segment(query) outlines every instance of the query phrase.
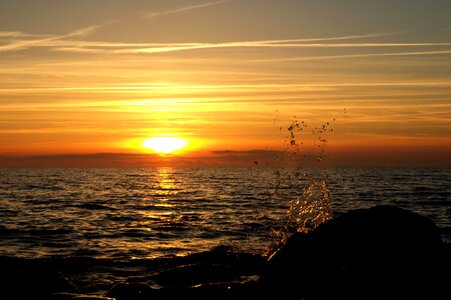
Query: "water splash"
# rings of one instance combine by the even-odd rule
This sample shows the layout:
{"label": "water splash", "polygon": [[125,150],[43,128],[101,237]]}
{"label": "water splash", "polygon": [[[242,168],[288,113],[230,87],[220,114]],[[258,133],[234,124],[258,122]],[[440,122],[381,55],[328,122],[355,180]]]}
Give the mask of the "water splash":
{"label": "water splash", "polygon": [[[281,129],[285,129],[289,132],[286,136],[286,151],[291,162],[295,167],[290,174],[287,175],[288,179],[292,181],[299,193],[295,198],[290,201],[290,207],[286,214],[285,225],[272,231],[273,239],[273,244],[276,246],[287,239],[292,233],[297,232],[307,233],[314,229],[321,224],[329,220],[333,217],[328,181],[329,177],[327,171],[324,161],[327,145],[327,135],[333,132],[331,124],[335,119],[330,122],[326,122],[308,131],[309,127],[305,121],[300,121],[295,117],[294,121],[287,127]],[[277,194],[282,177],[279,171],[278,176],[278,181],[275,188]],[[310,142],[308,139],[314,139]]]}
{"label": "water splash", "polygon": [[288,213],[287,231],[290,232],[294,231],[307,233],[333,217],[331,206],[330,193],[327,181],[328,177],[326,174],[325,177],[313,179],[303,188],[302,194],[295,199],[291,201]]}

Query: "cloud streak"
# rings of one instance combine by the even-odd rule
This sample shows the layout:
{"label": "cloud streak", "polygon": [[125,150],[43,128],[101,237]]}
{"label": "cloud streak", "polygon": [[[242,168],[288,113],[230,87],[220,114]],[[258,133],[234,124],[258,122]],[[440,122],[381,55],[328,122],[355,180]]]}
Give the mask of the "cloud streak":
{"label": "cloud streak", "polygon": [[80,87],[55,87],[17,88],[0,88],[0,92],[5,93],[13,93],[18,92],[22,93],[47,92],[74,91],[88,91],[92,92],[97,91],[101,92],[108,91],[114,91],[118,93],[122,91],[126,92],[139,91],[156,91],[160,90],[164,91],[168,90],[172,91],[177,90],[196,91],[209,90],[213,91],[220,90],[248,90],[281,89],[286,90],[289,88],[295,90],[299,89],[304,90],[309,90],[326,89],[345,87],[382,87],[386,86],[401,87],[417,86],[434,87],[451,86],[451,81],[441,81],[431,82],[419,81],[413,82],[381,82],[359,83],[342,83],[338,82],[313,84],[254,84],[232,85],[185,85],[181,86],[171,85],[146,85],[112,86]]}
{"label": "cloud streak", "polygon": [[[222,48],[361,48],[359,47],[366,48],[372,47],[376,48],[385,47],[421,47],[444,46],[451,46],[451,43],[313,43],[306,43],[288,44],[283,40],[276,42],[266,42],[254,41],[242,42],[216,43],[210,43],[186,46],[184,45],[176,45],[168,47],[148,47],[133,49],[123,49],[113,51],[116,53],[129,53],[133,54],[146,53],[150,54],[155,53],[162,53],[179,51],[203,49]],[[66,50],[61,48],[55,50]]]}
{"label": "cloud streak", "polygon": [[[394,35],[399,33],[374,33],[370,34],[315,38],[282,39],[249,41],[224,42],[220,43],[135,43],[113,42],[88,41],[73,39],[88,35],[101,26],[92,26],[79,29],[64,35],[57,35],[44,38],[33,36],[27,39],[28,34],[17,32],[0,32],[0,36],[22,38],[21,40],[17,40],[0,46],[0,53],[22,50],[37,47],[44,47],[49,48],[54,51],[61,51],[79,53],[100,53],[123,54],[153,54],[193,50],[235,48],[343,48],[372,48],[395,47],[438,47],[451,46],[450,42],[434,43],[423,43],[419,42],[413,43],[371,43],[367,42],[363,43],[331,43],[332,41],[355,40]],[[304,60],[310,60],[317,59],[311,57]],[[291,59],[287,57],[287,62]]]}
{"label": "cloud streak", "polygon": [[[451,51],[447,49],[435,50],[430,48],[451,46],[450,42],[432,43],[424,43],[420,42],[410,43],[388,43],[352,42],[346,43],[333,41],[348,41],[396,35],[400,32],[384,33],[374,33],[358,35],[348,35],[332,37],[285,39],[281,39],[211,43],[136,43],[88,41],[78,39],[90,34],[103,25],[98,25],[78,29],[63,35],[54,35],[32,34],[21,32],[12,32],[0,31],[0,39],[7,40],[0,47],[0,54],[33,48],[47,48],[52,51],[76,53],[128,54],[141,54],[146,55],[195,50],[238,48],[298,49],[307,48],[342,48],[346,49],[361,48],[428,48],[428,51],[411,51],[380,53],[363,53],[336,55],[314,56],[284,57],[270,59],[252,60],[247,61],[252,63],[269,62],[321,61],[327,60],[374,57],[407,56],[434,55],[450,55]],[[166,14],[179,12],[218,4],[227,1],[217,1],[188,7],[181,8],[165,12]]]}
{"label": "cloud streak", "polygon": [[71,33],[64,35],[47,37],[43,39],[35,39],[39,36],[18,32],[4,32],[4,36],[25,37],[34,37],[31,39],[15,41],[6,45],[0,46],[0,52],[15,51],[35,47],[49,47],[61,51],[86,52],[104,52],[109,51],[121,53],[157,53],[198,49],[237,47],[262,47],[266,45],[279,45],[283,47],[293,45],[286,43],[301,42],[343,40],[356,39],[380,36],[380,34],[357,35],[333,37],[309,39],[291,39],[273,40],[251,41],[216,43],[142,43],[102,42],[75,40],[67,39],[69,38],[87,34],[99,27],[93,26],[79,29]]}
{"label": "cloud streak", "polygon": [[15,31],[0,31],[0,39],[9,38],[28,38],[33,37],[37,38],[41,37],[49,37],[49,35],[37,34],[33,34]]}
{"label": "cloud streak", "polygon": [[[83,37],[91,33],[101,26],[97,25],[96,26],[84,27],[64,35],[60,35],[52,36],[45,38],[41,38],[25,39],[17,41],[12,42],[8,44],[0,46],[0,53],[3,52],[17,51],[34,47],[51,47],[56,44],[62,40],[79,37]],[[30,35],[25,33],[15,32],[7,32],[8,36],[20,37],[29,36],[38,37],[41,35]],[[79,41],[72,41],[75,42],[81,42]]]}
{"label": "cloud streak", "polygon": [[370,53],[356,54],[342,55],[320,56],[299,57],[281,58],[261,60],[253,60],[253,62],[282,62],[305,61],[313,61],[330,60],[352,58],[360,58],[375,57],[398,56],[407,56],[430,55],[444,55],[451,54],[451,50],[446,50],[442,51],[427,51],[405,52],[379,53]]}
{"label": "cloud streak", "polygon": [[155,19],[162,16],[176,14],[183,13],[189,11],[208,7],[220,4],[231,1],[229,0],[218,0],[220,1],[208,2],[204,3],[195,5],[181,7],[168,10],[146,12],[144,15],[145,18],[150,19]]}

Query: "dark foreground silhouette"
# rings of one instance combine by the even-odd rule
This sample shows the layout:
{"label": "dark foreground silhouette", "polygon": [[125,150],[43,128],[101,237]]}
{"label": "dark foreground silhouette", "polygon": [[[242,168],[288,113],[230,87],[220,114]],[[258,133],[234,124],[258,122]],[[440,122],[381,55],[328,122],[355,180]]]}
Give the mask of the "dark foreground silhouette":
{"label": "dark foreground silhouette", "polygon": [[235,253],[220,247],[211,251],[185,256],[114,264],[115,272],[122,272],[124,280],[113,284],[107,281],[96,281],[96,274],[112,268],[111,262],[84,258],[58,258],[29,260],[6,258],[0,258],[0,299],[105,299],[112,298],[120,300],[169,299],[391,299],[451,299],[451,295],[448,290],[450,281],[450,246],[442,241],[436,225],[429,219],[415,213],[392,206],[377,206],[372,208],[352,211],[335,218],[317,228],[309,234],[295,233],[268,258],[246,253]]}

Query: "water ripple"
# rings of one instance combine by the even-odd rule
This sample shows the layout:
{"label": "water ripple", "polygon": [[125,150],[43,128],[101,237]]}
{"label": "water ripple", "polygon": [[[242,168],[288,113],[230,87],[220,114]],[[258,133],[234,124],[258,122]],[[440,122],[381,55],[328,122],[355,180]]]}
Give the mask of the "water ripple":
{"label": "water ripple", "polygon": [[[59,254],[76,257],[117,258],[141,257],[145,258],[171,254],[185,254],[195,251],[207,250],[219,245],[231,246],[239,250],[264,251],[271,239],[270,230],[284,225],[290,202],[302,193],[301,177],[293,170],[285,169],[245,168],[191,168],[150,168],[146,169],[0,169],[0,254],[22,257],[36,257]],[[338,215],[352,209],[369,207],[378,204],[394,204],[430,217],[439,225],[442,235],[446,240],[451,241],[451,185],[451,169],[329,169],[329,185],[334,213]]]}

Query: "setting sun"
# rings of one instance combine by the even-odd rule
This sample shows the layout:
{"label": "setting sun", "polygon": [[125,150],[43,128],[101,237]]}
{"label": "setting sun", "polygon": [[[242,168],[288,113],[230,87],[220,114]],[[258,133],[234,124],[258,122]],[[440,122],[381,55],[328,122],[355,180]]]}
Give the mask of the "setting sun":
{"label": "setting sun", "polygon": [[169,154],[176,151],[186,147],[187,143],[187,141],[181,138],[167,137],[155,137],[153,138],[149,138],[144,141],[143,146],[143,147],[154,151],[160,153],[165,154]]}

